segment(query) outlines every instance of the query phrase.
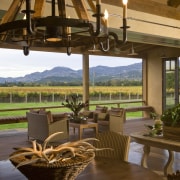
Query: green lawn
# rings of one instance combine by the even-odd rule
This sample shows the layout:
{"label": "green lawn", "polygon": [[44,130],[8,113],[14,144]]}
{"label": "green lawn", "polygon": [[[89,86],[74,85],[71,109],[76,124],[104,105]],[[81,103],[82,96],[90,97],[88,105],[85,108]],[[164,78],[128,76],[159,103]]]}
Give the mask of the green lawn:
{"label": "green lawn", "polygon": [[[0,109],[6,109],[21,108],[38,107],[53,106],[57,106],[62,104],[58,102],[56,103],[0,103]],[[23,128],[27,128],[27,123],[16,123],[12,124],[4,124],[0,125],[0,130],[10,129]],[[14,111],[0,112],[0,116],[17,116],[24,115],[26,114],[26,110],[24,111]],[[131,112],[133,113],[128,113],[126,114],[127,118],[135,118],[142,117],[142,112]],[[70,111],[66,108],[60,108],[56,109],[49,109],[53,112],[66,112]],[[90,108],[91,110],[95,109],[95,106],[91,106]],[[120,107],[126,107],[127,105],[125,104],[124,104]],[[112,106],[113,105],[109,105],[108,108],[111,108]],[[128,107],[129,105],[133,106],[134,104],[128,104]],[[141,104],[136,104],[138,106]],[[93,103],[95,103],[94,101]]]}
{"label": "green lawn", "polygon": [[23,128],[27,128],[27,123],[25,122],[21,123],[17,123],[9,124],[4,124],[0,125],[0,130],[13,129]]}

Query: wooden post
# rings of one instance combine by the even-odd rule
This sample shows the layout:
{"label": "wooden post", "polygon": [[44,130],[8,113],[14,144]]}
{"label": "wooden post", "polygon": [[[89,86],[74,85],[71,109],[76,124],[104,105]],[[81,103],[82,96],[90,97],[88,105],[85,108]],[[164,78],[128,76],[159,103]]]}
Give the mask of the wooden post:
{"label": "wooden post", "polygon": [[42,98],[41,100],[42,96],[41,98],[41,93],[40,91],[39,97],[39,101],[41,104]]}
{"label": "wooden post", "polygon": [[27,103],[28,99],[28,93],[26,93],[25,98],[25,103]]}
{"label": "wooden post", "polygon": [[82,62],[83,66],[83,102],[86,102],[84,101],[89,100],[89,55],[87,54],[83,54]]}
{"label": "wooden post", "polygon": [[10,93],[10,103],[12,103],[12,93]]}
{"label": "wooden post", "polygon": [[54,93],[52,93],[52,102],[54,102]]}

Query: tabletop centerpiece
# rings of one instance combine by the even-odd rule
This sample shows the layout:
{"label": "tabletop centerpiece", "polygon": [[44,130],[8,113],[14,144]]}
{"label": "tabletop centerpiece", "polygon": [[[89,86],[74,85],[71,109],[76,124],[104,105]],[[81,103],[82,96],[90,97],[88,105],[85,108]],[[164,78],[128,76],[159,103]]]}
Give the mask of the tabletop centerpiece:
{"label": "tabletop centerpiece", "polygon": [[150,114],[150,116],[154,121],[153,125],[149,125],[145,124],[145,127],[147,127],[149,134],[147,135],[152,136],[162,136],[163,134],[163,124],[162,120],[161,120],[159,115],[153,112]]}
{"label": "tabletop centerpiece", "polygon": [[62,103],[63,106],[68,108],[72,111],[72,115],[70,112],[69,117],[69,118],[71,122],[80,123],[85,123],[87,122],[87,118],[89,117],[80,116],[80,111],[84,108],[88,107],[89,106],[89,102],[88,100],[84,103],[80,101],[80,97],[76,94],[71,94],[67,99],[66,97],[65,102]]}
{"label": "tabletop centerpiece", "polygon": [[17,168],[29,179],[34,180],[54,179],[59,180],[74,180],[78,174],[80,174],[83,169],[94,159],[95,155],[95,151],[107,149],[113,150],[111,148],[107,148],[97,149],[90,143],[87,141],[99,141],[95,138],[88,138],[81,140],[73,142],[66,142],[66,143],[54,146],[50,145],[48,147],[48,142],[55,136],[63,132],[58,132],[51,135],[44,141],[42,145],[36,142],[36,140],[32,141],[32,148],[29,147],[15,148],[16,151],[11,154],[9,158],[12,164]]}
{"label": "tabletop centerpiece", "polygon": [[175,140],[180,141],[180,104],[177,105],[166,110],[165,110],[161,116],[161,119],[163,123],[163,135],[165,138]]}

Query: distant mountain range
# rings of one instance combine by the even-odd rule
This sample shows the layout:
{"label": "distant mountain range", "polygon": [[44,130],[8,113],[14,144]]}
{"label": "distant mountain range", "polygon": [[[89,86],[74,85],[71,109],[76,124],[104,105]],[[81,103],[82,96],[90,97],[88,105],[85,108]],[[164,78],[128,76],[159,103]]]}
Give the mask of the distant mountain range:
{"label": "distant mountain range", "polygon": [[[82,70],[73,70],[69,68],[65,67],[56,67],[50,70],[46,70],[42,72],[36,72],[29,74],[25,75],[24,77],[20,77],[12,78],[13,77],[4,78],[0,77],[0,82],[1,84],[7,82],[35,82],[39,83],[52,82],[69,82],[82,81]],[[123,79],[132,80],[141,80],[142,78],[142,63],[136,63],[131,65],[114,67],[100,66],[93,67],[89,69],[89,73],[90,81],[94,80],[100,82],[106,81],[114,79],[125,80]]]}

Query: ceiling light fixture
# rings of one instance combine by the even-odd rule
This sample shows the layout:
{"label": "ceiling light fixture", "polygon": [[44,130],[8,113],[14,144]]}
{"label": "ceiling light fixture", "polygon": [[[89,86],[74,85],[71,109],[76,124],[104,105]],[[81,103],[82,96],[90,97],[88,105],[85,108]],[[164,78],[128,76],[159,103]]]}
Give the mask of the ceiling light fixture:
{"label": "ceiling light fixture", "polygon": [[[52,0],[51,3],[51,16],[43,17],[35,17],[31,16],[36,12],[31,9],[31,0],[25,0],[26,9],[22,11],[25,15],[26,18],[19,20],[15,20],[10,22],[0,23],[0,40],[8,38],[7,34],[13,34],[14,38],[15,39],[19,38],[22,42],[23,49],[24,55],[29,55],[29,47],[34,43],[35,45],[37,39],[42,39],[44,44],[38,46],[56,47],[60,46],[61,47],[65,47],[67,50],[67,54],[70,55],[71,53],[71,48],[78,46],[84,46],[82,38],[78,41],[73,42],[72,37],[78,34],[85,34],[92,39],[96,39],[96,40],[100,46],[100,49],[104,52],[109,51],[110,47],[109,42],[110,44],[110,37],[112,37],[117,45],[125,44],[127,40],[127,28],[130,28],[127,25],[127,4],[128,0],[123,0],[123,26],[121,27],[123,30],[123,39],[121,40],[118,39],[118,35],[116,33],[109,31],[108,13],[107,9],[103,15],[101,12],[101,0],[96,0],[95,12],[96,13],[92,16],[96,18],[95,27],[89,20],[68,18],[66,16],[66,9],[65,0],[56,0],[58,1]],[[104,16],[105,28],[103,35],[101,33],[101,22]],[[56,15],[55,8],[57,2],[58,7],[59,16]],[[72,28],[77,30],[73,32]],[[39,0],[35,0],[35,4],[37,2]],[[24,31],[21,33],[20,35],[20,31]]]}

